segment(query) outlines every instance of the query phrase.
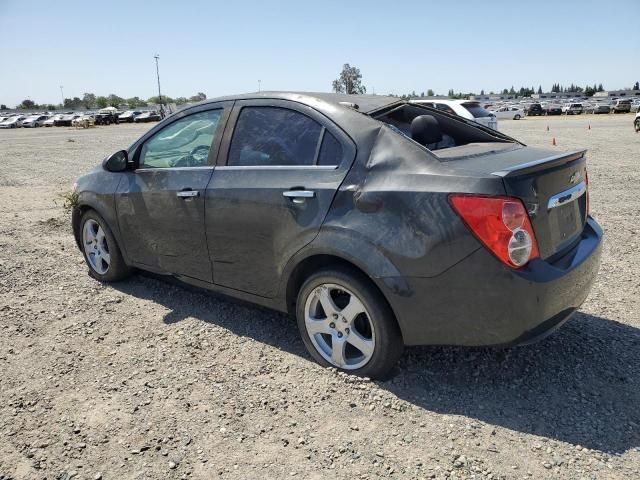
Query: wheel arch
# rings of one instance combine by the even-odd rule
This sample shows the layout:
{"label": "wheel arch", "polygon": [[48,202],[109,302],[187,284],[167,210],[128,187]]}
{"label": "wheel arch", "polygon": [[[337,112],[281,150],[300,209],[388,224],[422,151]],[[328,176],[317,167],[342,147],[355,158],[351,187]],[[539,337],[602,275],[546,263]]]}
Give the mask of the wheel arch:
{"label": "wheel arch", "polygon": [[100,201],[97,195],[81,195],[78,204],[73,207],[72,212],[72,230],[77,247],[82,251],[81,242],[81,219],[87,211],[93,210],[100,216],[109,228],[113,235],[127,264],[129,264],[125,249],[121,239],[120,232],[115,212],[109,214],[109,206]]}
{"label": "wheel arch", "polygon": [[318,271],[324,269],[335,268],[352,272],[366,280],[379,294],[382,299],[389,307],[402,334],[402,325],[392,304],[380,284],[384,279],[372,277],[367,272],[364,266],[359,263],[356,259],[350,258],[331,252],[320,253],[318,252],[300,258],[292,268],[286,278],[283,297],[286,303],[287,312],[291,315],[295,317],[297,297],[301,287],[309,276]]}

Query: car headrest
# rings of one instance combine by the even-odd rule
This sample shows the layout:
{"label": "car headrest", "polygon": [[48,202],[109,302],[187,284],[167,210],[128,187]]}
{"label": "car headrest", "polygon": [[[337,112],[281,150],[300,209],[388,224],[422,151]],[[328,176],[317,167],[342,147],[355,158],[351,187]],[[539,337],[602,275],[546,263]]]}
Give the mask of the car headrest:
{"label": "car headrest", "polygon": [[422,145],[426,145],[438,143],[443,140],[442,132],[438,121],[433,115],[421,115],[414,118],[411,124],[411,138]]}

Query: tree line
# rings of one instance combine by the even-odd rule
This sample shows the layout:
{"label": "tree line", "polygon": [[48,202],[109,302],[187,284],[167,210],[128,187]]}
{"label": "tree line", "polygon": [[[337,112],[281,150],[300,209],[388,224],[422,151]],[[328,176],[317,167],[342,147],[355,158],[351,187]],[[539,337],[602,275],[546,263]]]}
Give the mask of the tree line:
{"label": "tree line", "polygon": [[[360,69],[347,63],[343,67],[337,79],[332,82],[332,90],[337,93],[358,94],[366,93],[366,88],[362,82],[362,76]],[[574,84],[567,86],[562,85],[558,83],[554,83],[551,88],[551,92],[556,93],[582,93],[586,96],[591,97],[597,92],[603,92],[605,89],[602,83],[581,87]],[[536,90],[534,87],[521,87],[516,90],[513,85],[509,88],[504,88],[499,94],[506,95],[510,95],[514,97],[530,97],[533,93],[542,94],[543,90],[540,84]],[[400,95],[391,93],[389,96],[399,97],[404,99],[437,96],[433,89],[428,89],[426,93],[423,91],[419,94],[414,91]],[[455,92],[454,89],[448,89],[447,96],[454,99],[466,99],[472,96],[476,96],[476,92]],[[640,82],[636,81],[633,87],[634,90],[640,90]],[[481,96],[487,95],[482,89],[479,94]],[[489,94],[494,95],[495,91],[490,91]]]}
{"label": "tree line", "polygon": [[[145,107],[151,104],[170,104],[183,105],[187,103],[194,103],[207,99],[206,93],[199,92],[191,97],[178,97],[174,98],[163,95],[161,99],[157,96],[152,96],[145,100],[138,97],[124,98],[114,94],[106,96],[97,96],[92,93],[84,93],[82,97],[65,98],[63,104],[38,104],[30,99],[23,100],[16,108],[29,110],[38,109],[50,110],[64,109],[77,110],[83,108],[88,109],[112,107],[117,108],[121,105],[128,105],[129,108],[134,108]],[[8,106],[1,104],[0,109],[6,110]]]}

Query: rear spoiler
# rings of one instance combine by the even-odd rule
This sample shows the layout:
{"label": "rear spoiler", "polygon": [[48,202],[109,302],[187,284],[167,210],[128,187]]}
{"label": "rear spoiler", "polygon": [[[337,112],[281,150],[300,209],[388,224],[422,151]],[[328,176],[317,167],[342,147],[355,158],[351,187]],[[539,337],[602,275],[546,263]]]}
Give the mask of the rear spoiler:
{"label": "rear spoiler", "polygon": [[492,173],[492,175],[502,177],[519,176],[535,172],[541,169],[542,164],[545,169],[554,167],[580,159],[583,157],[587,150],[585,149],[571,152],[566,152],[541,159],[517,165],[498,171]]}

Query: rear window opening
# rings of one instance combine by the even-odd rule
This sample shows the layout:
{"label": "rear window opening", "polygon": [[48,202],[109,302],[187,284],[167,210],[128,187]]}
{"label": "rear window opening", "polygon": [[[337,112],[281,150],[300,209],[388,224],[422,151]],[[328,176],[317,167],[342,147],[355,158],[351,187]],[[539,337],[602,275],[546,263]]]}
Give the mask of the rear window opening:
{"label": "rear window opening", "polygon": [[372,115],[376,119],[388,125],[393,129],[431,151],[442,160],[447,160],[489,153],[491,151],[504,150],[520,143],[496,131],[482,128],[474,122],[449,115],[430,107],[419,104],[404,104],[383,110]]}

